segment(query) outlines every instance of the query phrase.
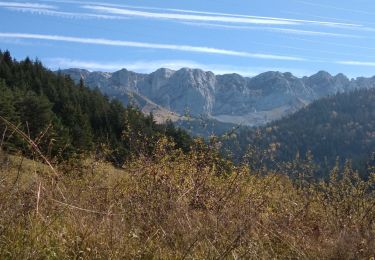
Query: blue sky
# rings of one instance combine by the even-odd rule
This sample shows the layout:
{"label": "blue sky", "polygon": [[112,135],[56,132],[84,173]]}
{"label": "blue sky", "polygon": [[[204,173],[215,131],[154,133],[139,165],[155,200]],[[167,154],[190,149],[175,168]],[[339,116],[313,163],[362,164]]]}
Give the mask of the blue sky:
{"label": "blue sky", "polygon": [[373,0],[261,0],[219,0],[205,1],[201,0],[177,1],[166,0],[160,1],[143,0],[107,1],[96,2],[92,1],[39,0],[35,1],[0,1],[0,50],[8,49],[19,60],[27,56],[40,59],[45,65],[52,69],[76,67],[92,70],[113,71],[123,68],[139,72],[151,72],[161,67],[176,69],[183,67],[201,68],[218,74],[235,73],[250,76],[269,70],[288,71],[300,76],[313,74],[320,70],[326,70],[332,74],[343,73],[351,77],[375,75],[375,4]]}

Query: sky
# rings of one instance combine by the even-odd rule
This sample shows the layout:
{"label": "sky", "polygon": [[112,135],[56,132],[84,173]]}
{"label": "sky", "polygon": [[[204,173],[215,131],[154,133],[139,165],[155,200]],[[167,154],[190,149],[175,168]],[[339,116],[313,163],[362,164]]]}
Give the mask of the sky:
{"label": "sky", "polygon": [[236,73],[246,76],[253,76],[266,71],[291,72],[297,76],[309,76],[321,70],[325,70],[332,74],[343,73],[349,77],[368,76],[375,76],[375,0],[205,0],[124,0],[93,1],[61,0],[31,0],[29,1],[0,1],[0,50],[8,50],[18,60],[28,57],[41,60],[44,65],[53,70],[69,68],[83,68],[92,71],[115,71],[123,68],[142,73],[149,73],[161,67],[177,70],[183,67],[198,68],[219,74]]}

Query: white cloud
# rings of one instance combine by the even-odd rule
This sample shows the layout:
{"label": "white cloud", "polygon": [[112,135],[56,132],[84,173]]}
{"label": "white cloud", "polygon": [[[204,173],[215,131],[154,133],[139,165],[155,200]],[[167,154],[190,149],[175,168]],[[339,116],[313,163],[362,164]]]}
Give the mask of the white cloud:
{"label": "white cloud", "polygon": [[100,14],[84,13],[80,13],[60,11],[51,10],[39,8],[32,8],[10,7],[6,7],[6,9],[14,11],[26,12],[34,14],[45,15],[59,17],[67,18],[84,19],[97,19],[118,20],[123,20],[128,18],[121,16],[108,15]]}
{"label": "white cloud", "polygon": [[46,9],[57,9],[57,7],[55,6],[42,4],[30,3],[9,2],[0,2],[0,7],[6,7],[23,8],[29,8]]}
{"label": "white cloud", "polygon": [[87,61],[62,58],[50,58],[44,60],[47,66],[53,69],[77,68],[86,69],[92,71],[106,71],[111,72],[126,68],[126,69],[140,73],[150,73],[160,68],[168,68],[173,70],[177,70],[183,68],[198,68],[207,71],[211,71],[217,74],[225,74],[236,73],[245,76],[253,76],[266,71],[292,71],[296,76],[308,75],[312,73],[300,69],[290,68],[260,67],[248,67],[234,66],[219,64],[203,64],[188,60],[142,60],[131,62],[113,62],[109,63],[93,61]]}
{"label": "white cloud", "polygon": [[269,19],[257,17],[247,17],[225,16],[214,16],[204,15],[190,14],[172,13],[168,13],[148,12],[128,9],[120,8],[109,7],[93,5],[85,5],[84,8],[96,11],[113,14],[138,17],[160,19],[182,20],[187,21],[206,21],[217,22],[238,23],[253,24],[284,25],[295,25],[300,24],[295,21],[291,21],[283,19]]}
{"label": "white cloud", "polygon": [[360,66],[375,67],[375,62],[371,62],[357,61],[339,61],[335,63],[345,65],[347,65]]}
{"label": "white cloud", "polygon": [[89,38],[73,37],[57,35],[32,34],[16,33],[0,33],[0,38],[28,39],[56,41],[77,43],[112,46],[134,47],[138,48],[157,49],[172,50],[177,51],[190,52],[222,55],[243,57],[261,59],[280,60],[301,61],[305,60],[303,58],[292,56],[288,56],[269,54],[257,53],[253,53],[241,51],[214,48],[210,47],[195,46],[185,45],[163,44],[154,43],[138,42],[130,41],[114,40],[99,38]]}
{"label": "white cloud", "polygon": [[[191,10],[175,9],[163,9],[169,11],[174,11],[186,13],[204,14],[215,15],[220,15],[234,17],[252,18],[263,19],[268,19],[282,21],[286,21],[305,24],[313,24],[329,26],[334,27],[344,27],[342,28],[352,27],[356,28],[359,27],[363,27],[361,26],[363,25],[352,22],[334,22],[330,21],[310,20],[300,19],[282,18],[278,17],[260,16],[243,15],[239,14],[222,13],[218,12],[211,12],[195,11]],[[161,8],[157,8],[155,9],[164,10]]]}
{"label": "white cloud", "polygon": [[[338,22],[315,20],[296,19],[264,16],[260,16],[237,14],[217,12],[200,11],[168,8],[161,8],[145,6],[120,5],[101,2],[83,1],[59,0],[44,0],[50,2],[80,4],[85,5],[86,8],[90,8],[97,9],[97,11],[118,12],[122,12],[122,10],[129,16],[128,11],[133,11],[138,12],[135,10],[128,10],[128,9],[149,10],[163,11],[168,13],[156,13],[142,12],[134,13],[133,15],[156,18],[167,19],[175,19],[192,20],[187,16],[182,15],[187,14],[210,15],[206,16],[197,16],[194,20],[198,19],[205,22],[208,17],[209,21],[214,20],[218,22],[224,22],[216,20],[223,17],[232,18],[244,18],[243,22],[248,23],[253,23],[252,19],[256,20],[263,20],[260,24],[281,24],[285,25],[306,24],[311,24],[334,27],[351,28],[349,27],[358,28],[363,26],[361,24],[345,22]],[[241,22],[242,20],[223,21],[226,22]],[[178,17],[174,18],[168,15],[178,15]],[[113,7],[115,10],[106,9]],[[249,22],[245,19],[250,19]],[[120,9],[122,8],[127,8],[127,9]],[[170,12],[176,12],[174,13],[169,13]],[[214,16],[213,18],[209,17]],[[159,17],[164,16],[166,17]]]}
{"label": "white cloud", "polygon": [[308,30],[303,30],[284,28],[269,28],[270,31],[279,32],[285,33],[302,35],[319,36],[323,36],[340,37],[357,38],[361,38],[361,36],[354,35],[350,34],[334,33],[330,32],[314,31]]}
{"label": "white cloud", "polygon": [[[157,19],[165,19],[185,21],[234,23],[243,24],[272,25],[316,25],[352,29],[358,29],[365,28],[362,24],[326,21],[283,18],[276,17],[258,16],[237,14],[189,10],[166,8],[124,5],[86,1],[56,0],[44,0],[45,2],[62,3],[69,3],[77,5],[82,5],[81,7],[95,11],[109,14],[133,17],[139,17]],[[80,15],[85,17],[103,19],[119,19],[118,16],[104,15],[99,15],[83,13],[61,12],[42,12],[35,9],[45,9],[56,8],[55,6],[27,3],[0,2],[0,7],[27,8],[33,8],[36,10],[28,10],[31,12],[47,15],[52,15],[64,17],[79,17]],[[144,10],[157,10],[163,12],[153,12],[141,11]]]}
{"label": "white cloud", "polygon": [[220,28],[227,29],[250,30],[257,30],[274,32],[278,33],[291,34],[299,35],[318,36],[340,37],[351,38],[361,38],[361,36],[360,36],[349,34],[336,33],[319,31],[304,30],[296,29],[283,28],[273,27],[268,27],[260,26],[262,27],[249,26],[245,26],[231,25],[215,23],[210,23],[188,22],[184,22],[184,24],[193,25],[203,27]]}
{"label": "white cloud", "polygon": [[[291,25],[310,24],[333,27],[363,27],[360,24],[313,20],[293,19],[273,17],[244,15],[223,13],[197,11],[176,9],[144,7],[123,6],[128,8],[118,8],[103,3],[100,5],[85,5],[82,7],[89,9],[102,12],[116,14],[148,18],[165,19],[192,21],[224,22],[231,23],[257,24],[280,25]],[[138,11],[142,9],[168,11],[168,13]],[[169,13],[173,11],[176,13]]]}
{"label": "white cloud", "polygon": [[[56,7],[47,5],[31,4],[6,4],[2,5],[0,1],[0,6],[13,11],[28,12],[33,14],[44,15],[67,18],[84,19],[96,19],[119,20],[129,19],[126,15],[122,15],[90,13],[58,11],[54,10],[46,9],[43,7],[56,8]],[[184,24],[193,25],[204,27],[249,30],[262,30],[280,33],[303,35],[318,36],[344,37],[355,38],[359,38],[361,37],[352,34],[348,34],[327,32],[306,30],[282,28],[259,26],[261,27],[254,27],[220,23],[198,22],[186,22],[185,20]],[[256,17],[258,16],[250,16],[220,13],[203,12],[175,9],[161,9],[164,10],[171,10],[189,13],[206,14],[218,14],[229,17],[232,16],[236,19],[239,17]],[[368,31],[375,31],[375,29],[367,27],[357,27],[353,25],[348,28],[352,29]],[[279,18],[266,17],[274,23],[274,20],[289,21],[302,21],[307,22],[304,20],[295,20]],[[267,20],[261,20],[265,17],[257,17],[260,19],[261,23],[269,25]],[[159,10],[160,8],[136,7],[142,9],[155,9]],[[347,28],[347,25],[340,26],[338,23],[335,27],[342,27]],[[214,16],[215,19],[211,22],[217,22],[218,18]],[[254,23],[259,25],[259,21]],[[132,10],[131,12],[140,12]],[[61,1],[64,2],[72,2],[70,1]],[[108,7],[100,7],[104,9]]]}

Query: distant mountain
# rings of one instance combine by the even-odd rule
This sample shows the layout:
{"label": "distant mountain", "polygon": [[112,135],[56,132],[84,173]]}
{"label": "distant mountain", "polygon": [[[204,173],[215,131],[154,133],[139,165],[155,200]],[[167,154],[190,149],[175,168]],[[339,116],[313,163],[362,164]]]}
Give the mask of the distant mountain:
{"label": "distant mountain", "polygon": [[236,138],[227,144],[236,155],[244,155],[249,146],[262,150],[268,150],[272,147],[276,148],[273,159],[277,162],[293,161],[298,152],[303,157],[309,150],[313,154],[315,162],[322,166],[332,167],[338,156],[342,161],[346,159],[352,159],[355,164],[363,166],[373,153],[375,153],[375,88],[370,89],[362,89],[346,93],[342,93],[316,101],[290,116],[259,128],[244,128],[236,133]]}
{"label": "distant mountain", "polygon": [[155,112],[155,118],[161,121],[169,118],[173,121],[184,120],[184,116],[188,115],[194,118],[203,117],[225,123],[252,126],[260,126],[293,113],[315,100],[327,96],[358,89],[375,87],[375,78],[365,78],[349,79],[342,74],[333,76],[323,70],[309,77],[297,78],[290,73],[272,72],[266,72],[251,78],[241,76],[237,74],[217,75],[197,69],[184,68],[177,71],[163,68],[149,74],[140,74],[123,69],[113,73],[95,72],[79,69],[62,70],[61,72],[70,76],[77,82],[82,78],[87,85],[92,88],[99,88],[103,93],[117,98],[126,103],[131,102],[135,103],[145,112]]}

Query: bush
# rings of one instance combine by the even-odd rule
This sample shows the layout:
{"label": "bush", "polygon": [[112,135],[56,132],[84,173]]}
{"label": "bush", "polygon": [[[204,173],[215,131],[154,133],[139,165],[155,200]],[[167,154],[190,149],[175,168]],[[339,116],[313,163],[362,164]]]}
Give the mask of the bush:
{"label": "bush", "polygon": [[190,152],[185,153],[175,148],[173,143],[164,138],[158,141],[151,156],[141,156],[126,163],[122,169],[116,169],[105,163],[91,160],[81,161],[80,175],[74,173],[71,167],[68,172],[61,171],[57,180],[50,172],[50,168],[26,159],[20,166],[18,157],[12,157],[10,166],[1,169],[0,203],[0,258],[27,259],[54,258],[58,259],[85,258],[117,259],[126,258],[196,258],[201,259],[226,258],[369,258],[375,254],[375,217],[374,176],[366,181],[359,178],[348,163],[342,173],[337,166],[333,171],[329,181],[301,185],[292,181],[283,174],[259,174],[249,171],[247,167],[236,166],[216,156],[214,148],[204,148],[198,139]]}

